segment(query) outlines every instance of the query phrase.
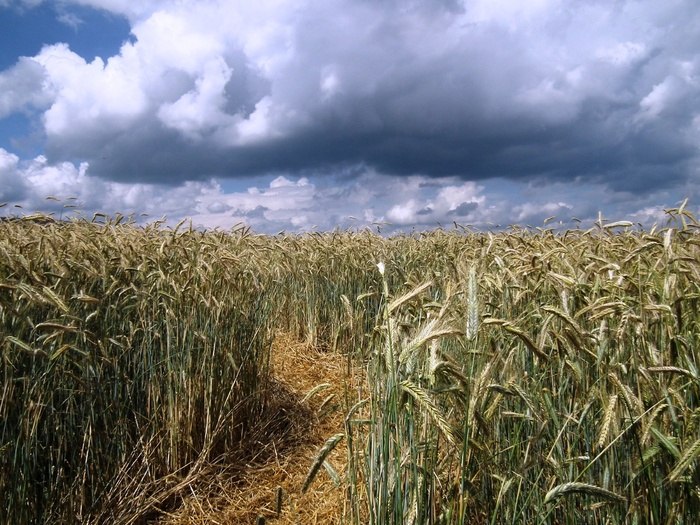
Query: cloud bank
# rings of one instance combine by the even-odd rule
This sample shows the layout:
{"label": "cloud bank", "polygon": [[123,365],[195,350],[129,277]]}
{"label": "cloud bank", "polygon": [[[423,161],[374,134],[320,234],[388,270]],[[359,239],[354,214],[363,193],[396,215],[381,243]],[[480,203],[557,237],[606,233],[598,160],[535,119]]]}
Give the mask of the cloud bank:
{"label": "cloud bank", "polygon": [[[692,0],[582,1],[565,0],[507,1],[412,0],[377,2],[354,0],[166,1],[78,0],[66,2],[109,11],[129,19],[132,34],[115,56],[87,60],[62,43],[47,43],[36,56],[19,58],[14,66],[0,73],[0,118],[19,113],[30,116],[42,132],[43,156],[25,161],[4,149],[0,170],[15,169],[14,175],[0,175],[0,199],[51,188],[50,177],[67,181],[63,187],[91,194],[90,184],[118,195],[122,186],[146,192],[197,194],[199,198],[175,213],[194,212],[204,222],[235,218],[263,226],[310,227],[311,223],[328,223],[318,205],[331,192],[347,193],[348,213],[405,226],[455,220],[459,222],[521,221],[554,211],[588,214],[593,203],[631,214],[697,195],[700,124],[700,6]],[[225,181],[249,181],[266,178],[228,196]],[[159,207],[142,197],[147,210]],[[388,183],[391,189],[370,189]],[[594,203],[581,200],[588,193]]]}

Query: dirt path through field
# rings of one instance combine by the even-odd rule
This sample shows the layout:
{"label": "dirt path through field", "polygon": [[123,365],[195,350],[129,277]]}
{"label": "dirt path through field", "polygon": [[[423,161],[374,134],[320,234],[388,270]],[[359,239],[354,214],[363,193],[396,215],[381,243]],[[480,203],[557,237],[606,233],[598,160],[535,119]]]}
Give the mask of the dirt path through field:
{"label": "dirt path through field", "polygon": [[[201,524],[256,524],[259,516],[264,516],[268,524],[280,525],[293,524],[332,524],[340,522],[343,511],[341,489],[335,485],[328,473],[322,467],[310,488],[302,495],[301,488],[318,450],[329,437],[343,431],[343,412],[346,384],[354,397],[349,402],[356,402],[358,374],[348,374],[348,359],[336,353],[319,351],[310,345],[294,341],[287,336],[281,335],[275,339],[271,356],[271,369],[274,380],[270,388],[269,409],[262,424],[267,425],[265,442],[258,443],[260,450],[255,461],[244,472],[238,481],[214,480],[210,486],[185,498],[178,510],[159,521],[162,525]],[[342,442],[331,454],[327,460],[342,478],[347,463],[345,446]],[[281,513],[277,516],[278,494],[281,486]],[[304,400],[305,395],[321,385],[312,396]]]}

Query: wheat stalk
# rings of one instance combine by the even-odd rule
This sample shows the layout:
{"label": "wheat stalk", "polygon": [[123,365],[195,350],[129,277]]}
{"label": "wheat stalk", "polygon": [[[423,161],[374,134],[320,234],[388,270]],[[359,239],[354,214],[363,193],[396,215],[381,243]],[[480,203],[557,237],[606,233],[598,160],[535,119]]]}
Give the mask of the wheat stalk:
{"label": "wheat stalk", "polygon": [[471,266],[469,270],[467,298],[467,320],[465,332],[467,340],[471,341],[476,337],[479,326],[479,309],[478,286],[475,267]]}

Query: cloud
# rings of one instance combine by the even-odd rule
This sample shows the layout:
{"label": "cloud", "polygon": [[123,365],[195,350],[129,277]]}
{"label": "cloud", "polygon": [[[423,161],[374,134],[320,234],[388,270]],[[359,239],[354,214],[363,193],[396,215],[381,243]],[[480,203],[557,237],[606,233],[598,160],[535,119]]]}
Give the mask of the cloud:
{"label": "cloud", "polygon": [[16,176],[19,159],[16,155],[12,154],[1,148],[0,149],[0,201],[5,203],[12,202],[16,202],[24,198],[27,188],[22,179]]}
{"label": "cloud", "polygon": [[[117,213],[140,215],[144,211],[150,212],[155,220],[165,215],[174,219],[195,215],[198,198],[221,191],[215,181],[197,182],[187,182],[176,187],[160,184],[134,184],[109,181],[90,175],[88,162],[77,165],[69,162],[50,163],[46,157],[41,155],[29,161],[22,161],[15,155],[0,148],[0,201],[19,205],[25,210],[39,210],[62,213],[63,206],[67,203],[89,218],[96,212],[112,214]],[[55,201],[46,201],[47,197],[55,198]]]}
{"label": "cloud", "polygon": [[209,131],[224,124],[229,118],[222,110],[225,103],[224,89],[233,72],[223,59],[215,59],[206,64],[201,76],[196,79],[194,88],[183,95],[174,102],[163,104],[158,110],[158,117],[168,127],[180,132],[188,138],[200,138]]}
{"label": "cloud", "polygon": [[475,211],[479,206],[477,202],[462,202],[461,204],[452,210],[448,211],[448,215],[454,215],[458,217],[462,217],[467,216],[471,213]]}
{"label": "cloud", "polygon": [[515,207],[515,223],[522,224],[542,224],[545,219],[552,216],[561,218],[570,216],[572,205],[562,202],[546,202],[541,204],[526,203]]}
{"label": "cloud", "polygon": [[215,200],[206,206],[206,211],[213,214],[222,214],[231,210],[231,206],[228,205],[220,201]]}
{"label": "cloud", "polygon": [[[632,160],[628,154],[654,138],[647,121],[687,102],[699,110],[693,84],[698,73],[698,60],[683,48],[663,49],[669,38],[651,16],[674,15],[670,7],[662,9],[650,2],[620,3],[616,9],[592,1],[574,4],[551,0],[526,3],[477,1],[463,6],[457,2],[366,3],[348,0],[296,3],[269,0],[253,4],[220,0],[194,6],[189,2],[153,2],[151,9],[131,9],[126,1],[90,1],[79,2],[130,16],[135,41],[124,43],[119,56],[87,63],[63,45],[48,46],[34,59],[44,67],[48,82],[38,84],[36,70],[32,77],[31,99],[54,98],[44,117],[50,159],[82,158],[91,162],[94,172],[110,178],[134,168],[123,158],[148,157],[155,144],[183,168],[170,176],[185,179],[261,174],[276,170],[365,162],[387,173],[406,174],[525,177],[535,174],[558,178],[589,174],[593,167],[602,176],[615,175]],[[173,165],[145,162],[140,171],[143,178],[157,182]],[[696,151],[678,132],[671,155],[681,163]],[[150,140],[134,142],[123,137],[147,128]],[[198,157],[199,171],[180,159],[184,156]],[[676,114],[674,121],[683,130],[689,122]],[[683,1],[691,20],[699,11]],[[116,143],[125,155],[108,156]],[[571,156],[564,170],[561,156]],[[597,167],[585,160],[597,156]],[[637,15],[636,27],[628,19]]]}
{"label": "cloud", "polygon": [[[135,2],[131,0],[74,0],[69,3],[100,9],[127,17],[133,21],[146,17],[164,8],[172,2],[163,2],[158,0],[146,2]],[[34,6],[47,0],[20,0],[23,2]]]}
{"label": "cloud", "polygon": [[76,31],[83,23],[83,21],[80,17],[73,13],[63,12],[58,15],[57,20],[62,23],[70,27]]}
{"label": "cloud", "polygon": [[45,69],[34,60],[24,57],[20,57],[16,65],[0,74],[0,119],[16,112],[25,112],[34,109],[41,109],[50,106],[54,94],[50,87],[45,84],[47,79]]}
{"label": "cloud", "polygon": [[54,87],[56,95],[51,106],[44,114],[43,118],[45,130],[49,140],[61,140],[67,145],[99,130],[104,141],[115,132],[128,130],[135,120],[146,109],[147,99],[142,87],[130,78],[131,69],[121,57],[112,58],[106,64],[98,57],[88,64],[82,57],[72,52],[65,43],[44,47],[34,61],[44,67],[47,75]]}
{"label": "cloud", "polygon": [[[227,229],[244,224],[259,233],[300,232],[316,230],[379,228],[383,233],[450,227],[455,223],[481,229],[517,224],[538,226],[550,215],[570,227],[577,227],[581,223],[571,221],[574,217],[591,226],[600,212],[613,220],[624,218],[646,224],[664,224],[664,208],[679,204],[668,194],[640,196],[627,192],[611,192],[601,185],[582,185],[573,188],[564,182],[541,186],[501,180],[497,185],[460,181],[458,177],[439,178],[380,174],[369,168],[341,176],[320,176],[314,180],[285,175],[252,179],[241,187],[233,189],[214,179],[176,184],[126,183],[105,180],[92,174],[88,163],[75,164],[68,162],[51,163],[43,155],[25,162],[0,147],[0,201],[20,205],[19,210],[10,206],[2,209],[4,214],[41,210],[64,218],[72,214],[90,219],[96,213],[133,215],[139,222],[166,218],[168,224],[175,224],[184,218],[191,218],[194,227]],[[552,200],[551,195],[557,195],[564,200]]]}
{"label": "cloud", "polygon": [[[119,193],[120,183],[141,195],[147,188],[192,189],[202,200],[191,208],[204,222],[249,220],[302,228],[329,221],[323,215],[356,215],[368,223],[382,220],[408,226],[455,220],[484,221],[499,211],[514,220],[527,220],[583,207],[572,188],[600,188],[640,204],[633,211],[648,208],[647,196],[691,193],[697,179],[700,108],[700,64],[695,43],[700,37],[700,7],[692,0],[665,3],[649,0],[615,2],[550,0],[528,2],[435,0],[368,2],[353,0],[175,1],[77,0],[67,2],[109,11],[128,18],[132,33],[117,55],[87,61],[64,44],[50,42],[34,57],[24,58],[0,74],[0,118],[22,111],[33,116],[46,137],[43,170],[56,169],[71,188],[85,164],[90,183],[117,192],[119,203],[139,202]],[[492,180],[508,181],[512,188],[567,185],[562,198],[535,199],[535,207],[486,196]],[[248,191],[225,193],[213,181],[257,180]],[[319,203],[343,193],[344,205],[322,209]],[[391,190],[371,188],[372,182],[391,185]],[[45,184],[27,176],[24,184]]]}
{"label": "cloud", "polygon": [[686,100],[690,94],[689,91],[697,88],[697,83],[693,81],[693,85],[674,76],[669,76],[659,83],[653,86],[651,90],[639,103],[639,112],[637,116],[639,121],[652,121],[658,119],[662,116],[663,112],[672,110],[676,108]]}

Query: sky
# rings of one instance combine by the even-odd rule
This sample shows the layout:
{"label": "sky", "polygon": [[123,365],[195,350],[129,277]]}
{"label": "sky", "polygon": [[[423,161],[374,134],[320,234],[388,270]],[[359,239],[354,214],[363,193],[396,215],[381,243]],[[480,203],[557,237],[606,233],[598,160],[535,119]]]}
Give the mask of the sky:
{"label": "sky", "polygon": [[41,211],[60,217],[70,214],[119,213],[147,220],[190,218],[196,227],[227,229],[243,224],[260,233],[295,232],[369,228],[388,232],[451,228],[455,223],[479,230],[505,228],[511,225],[541,227],[549,216],[563,228],[591,224],[600,216],[649,226],[666,224],[665,210],[690,199],[687,209],[697,215],[700,198],[700,3],[695,0],[189,0],[0,0],[0,200],[2,213],[18,215]]}

